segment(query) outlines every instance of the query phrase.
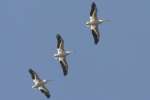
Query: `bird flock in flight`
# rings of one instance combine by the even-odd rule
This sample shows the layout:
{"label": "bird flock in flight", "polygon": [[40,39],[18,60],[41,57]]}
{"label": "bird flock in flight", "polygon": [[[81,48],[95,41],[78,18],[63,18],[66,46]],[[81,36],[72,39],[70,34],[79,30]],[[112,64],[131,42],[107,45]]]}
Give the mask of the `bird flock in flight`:
{"label": "bird flock in flight", "polygon": [[[91,7],[90,16],[89,18],[90,20],[86,22],[86,24],[90,29],[94,39],[94,43],[97,44],[98,44],[100,37],[100,33],[98,27],[98,25],[106,21],[107,20],[99,19],[98,20],[97,13],[97,8],[95,2],[92,2]],[[59,34],[56,35],[57,43],[57,52],[58,53],[54,54],[55,60],[56,58],[57,62],[58,60],[62,68],[63,74],[65,77],[68,73],[68,64],[66,60],[66,58],[70,53],[71,55],[71,51],[65,50],[64,47],[64,41],[61,35]],[[46,87],[45,84],[46,84],[50,81],[52,80],[42,80],[34,70],[30,68],[29,70],[28,70],[30,74],[34,84],[32,87],[33,88],[35,88],[42,92],[47,98],[51,98],[49,97],[51,96],[49,91]]]}

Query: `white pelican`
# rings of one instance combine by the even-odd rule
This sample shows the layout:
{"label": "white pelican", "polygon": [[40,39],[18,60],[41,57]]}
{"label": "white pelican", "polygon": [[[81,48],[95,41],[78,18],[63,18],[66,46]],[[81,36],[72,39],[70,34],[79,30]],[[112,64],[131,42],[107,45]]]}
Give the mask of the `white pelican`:
{"label": "white pelican", "polygon": [[32,88],[36,88],[42,92],[48,99],[50,96],[49,90],[47,89],[45,85],[49,80],[41,80],[36,72],[31,69],[29,69],[29,72],[32,78],[34,85],[33,84]]}
{"label": "white pelican", "polygon": [[60,35],[61,34],[57,34],[56,36],[57,40],[57,52],[58,53],[54,54],[54,57],[60,62],[63,72],[63,73],[65,77],[68,73],[68,65],[66,60],[66,56],[70,54],[72,52],[70,51],[66,51],[64,48],[64,41]]}
{"label": "white pelican", "polygon": [[93,2],[91,6],[90,16],[90,20],[86,22],[86,24],[89,28],[90,26],[90,30],[91,29],[94,40],[94,42],[96,45],[99,41],[100,35],[98,28],[98,25],[104,22],[106,20],[98,19],[97,16],[97,10],[95,2]]}

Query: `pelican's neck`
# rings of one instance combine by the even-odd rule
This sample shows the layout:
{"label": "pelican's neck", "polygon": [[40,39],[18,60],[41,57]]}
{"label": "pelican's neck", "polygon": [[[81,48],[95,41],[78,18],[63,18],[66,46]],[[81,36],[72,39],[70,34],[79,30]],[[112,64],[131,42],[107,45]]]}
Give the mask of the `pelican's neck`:
{"label": "pelican's neck", "polygon": [[46,84],[48,83],[48,80],[43,80],[43,83]]}

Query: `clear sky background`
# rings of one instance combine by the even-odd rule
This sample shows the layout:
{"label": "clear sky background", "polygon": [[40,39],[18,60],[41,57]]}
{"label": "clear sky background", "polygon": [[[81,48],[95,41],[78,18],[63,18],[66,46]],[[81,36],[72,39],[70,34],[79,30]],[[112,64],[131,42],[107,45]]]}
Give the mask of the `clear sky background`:
{"label": "clear sky background", "polygon": [[[99,27],[101,34],[99,45],[94,45],[93,38],[89,29],[85,26],[85,22],[89,19],[89,14],[92,0],[18,0],[0,0],[0,80],[0,100],[48,100],[45,96],[38,91],[31,88],[32,82],[28,69],[31,68],[38,72],[41,78],[55,80],[47,85],[52,96],[51,96],[50,100],[150,100],[150,33],[150,0],[95,0],[98,8],[98,16],[112,21],[104,23]],[[65,43],[65,48],[74,52],[67,57],[69,68],[69,72],[67,77],[63,76],[61,67],[57,61],[52,57],[56,50],[56,33],[60,33],[64,39]]]}

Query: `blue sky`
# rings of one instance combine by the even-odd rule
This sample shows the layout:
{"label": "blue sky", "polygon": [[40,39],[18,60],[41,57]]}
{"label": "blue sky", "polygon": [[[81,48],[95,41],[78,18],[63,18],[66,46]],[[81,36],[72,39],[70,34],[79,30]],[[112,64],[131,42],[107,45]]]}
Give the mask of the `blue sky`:
{"label": "blue sky", "polygon": [[[150,48],[149,44],[150,42],[150,20],[149,5],[150,1],[146,0],[93,0],[96,2],[98,9],[98,16],[112,21],[110,22],[103,23],[99,28],[102,34],[98,45],[94,45],[92,36],[90,30],[85,26],[85,22],[89,19],[89,12],[92,0],[68,0],[64,1],[56,0],[0,0],[0,69],[0,77],[1,81],[0,90],[0,99],[9,100],[46,100],[46,98],[38,91],[31,88],[32,84],[31,78],[27,69],[32,68],[38,72],[41,78],[55,80],[47,85],[52,95],[51,100],[118,100],[150,100],[150,52],[149,54]],[[74,52],[68,56],[69,72],[67,77],[63,76],[61,68],[59,64],[52,56],[56,48],[56,33],[60,33],[64,39],[65,43],[65,48]]]}

